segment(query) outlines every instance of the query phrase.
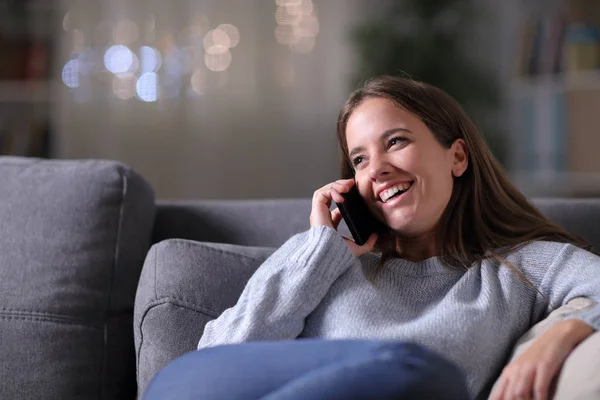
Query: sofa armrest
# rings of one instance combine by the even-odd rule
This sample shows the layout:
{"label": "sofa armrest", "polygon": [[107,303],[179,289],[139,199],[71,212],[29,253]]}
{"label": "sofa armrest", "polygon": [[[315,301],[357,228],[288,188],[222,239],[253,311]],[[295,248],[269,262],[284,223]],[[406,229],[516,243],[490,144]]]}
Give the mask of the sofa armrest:
{"label": "sofa armrest", "polygon": [[134,311],[134,332],[137,367],[138,396],[142,396],[154,375],[171,361],[188,352],[196,350],[204,328],[207,322],[219,316],[223,311],[236,303],[247,281],[254,272],[275,249],[269,248],[239,246],[227,244],[205,243],[179,239],[169,239],[154,245],[146,257],[138,287]]}
{"label": "sofa armrest", "polygon": [[577,346],[564,363],[561,373],[558,379],[555,393],[554,400],[565,400],[570,399],[587,400],[600,399],[600,332],[596,332]]}
{"label": "sofa armrest", "polygon": [[[554,384],[554,391],[553,400],[600,399],[600,349],[600,332],[596,332],[576,347],[566,360],[561,371]],[[531,346],[533,342],[555,324],[564,320],[573,314],[594,306],[597,302],[581,297],[572,300],[554,311],[546,318],[535,325],[520,338],[516,345],[510,358],[509,363],[514,360]]]}

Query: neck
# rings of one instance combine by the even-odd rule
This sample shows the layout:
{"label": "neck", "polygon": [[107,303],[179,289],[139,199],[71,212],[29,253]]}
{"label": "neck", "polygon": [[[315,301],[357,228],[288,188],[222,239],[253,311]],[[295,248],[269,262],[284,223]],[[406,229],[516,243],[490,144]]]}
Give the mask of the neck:
{"label": "neck", "polygon": [[411,261],[418,262],[438,255],[435,240],[435,233],[429,233],[413,237],[397,236],[396,245],[398,255],[402,258]]}

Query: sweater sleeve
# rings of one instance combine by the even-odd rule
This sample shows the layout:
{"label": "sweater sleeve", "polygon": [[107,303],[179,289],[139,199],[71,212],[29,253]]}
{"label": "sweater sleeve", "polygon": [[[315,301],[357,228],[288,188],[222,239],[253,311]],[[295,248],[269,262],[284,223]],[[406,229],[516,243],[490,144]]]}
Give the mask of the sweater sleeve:
{"label": "sweater sleeve", "polygon": [[297,338],[303,330],[305,318],[313,311],[324,297],[335,280],[341,275],[354,263],[359,262],[338,233],[330,227],[318,226],[292,237],[268,258],[257,270],[247,283],[236,305],[224,311],[218,318],[207,323],[198,345],[198,349],[225,344],[241,343],[247,341],[293,339]]}
{"label": "sweater sleeve", "polygon": [[540,285],[540,290],[550,301],[553,306],[560,307],[576,297],[585,297],[593,300],[597,303],[592,307],[577,313],[572,314],[568,319],[575,318],[585,322],[596,330],[600,330],[600,257],[592,253],[570,244],[563,246],[545,273]]}

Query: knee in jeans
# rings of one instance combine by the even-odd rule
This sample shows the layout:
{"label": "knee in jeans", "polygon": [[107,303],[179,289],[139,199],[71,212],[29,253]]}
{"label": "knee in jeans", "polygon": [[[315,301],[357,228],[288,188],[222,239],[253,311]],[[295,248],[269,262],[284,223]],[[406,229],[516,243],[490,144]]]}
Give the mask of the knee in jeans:
{"label": "knee in jeans", "polygon": [[409,366],[423,370],[431,370],[431,371],[456,369],[453,363],[434,352],[418,344],[409,342],[390,342],[388,343],[382,343],[375,351],[375,357],[380,360],[403,366]]}

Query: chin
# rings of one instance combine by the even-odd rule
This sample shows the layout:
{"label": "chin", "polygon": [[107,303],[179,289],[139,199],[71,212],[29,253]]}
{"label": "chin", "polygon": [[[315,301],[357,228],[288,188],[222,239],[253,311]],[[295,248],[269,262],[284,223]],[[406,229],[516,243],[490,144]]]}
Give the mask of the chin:
{"label": "chin", "polygon": [[417,230],[415,226],[408,221],[388,221],[387,224],[393,231],[399,234],[404,235],[409,235],[414,234]]}
{"label": "chin", "polygon": [[398,234],[404,236],[418,236],[422,234],[428,230],[426,224],[425,225],[422,223],[421,218],[411,213],[410,215],[394,215],[388,216],[386,223],[390,228]]}

